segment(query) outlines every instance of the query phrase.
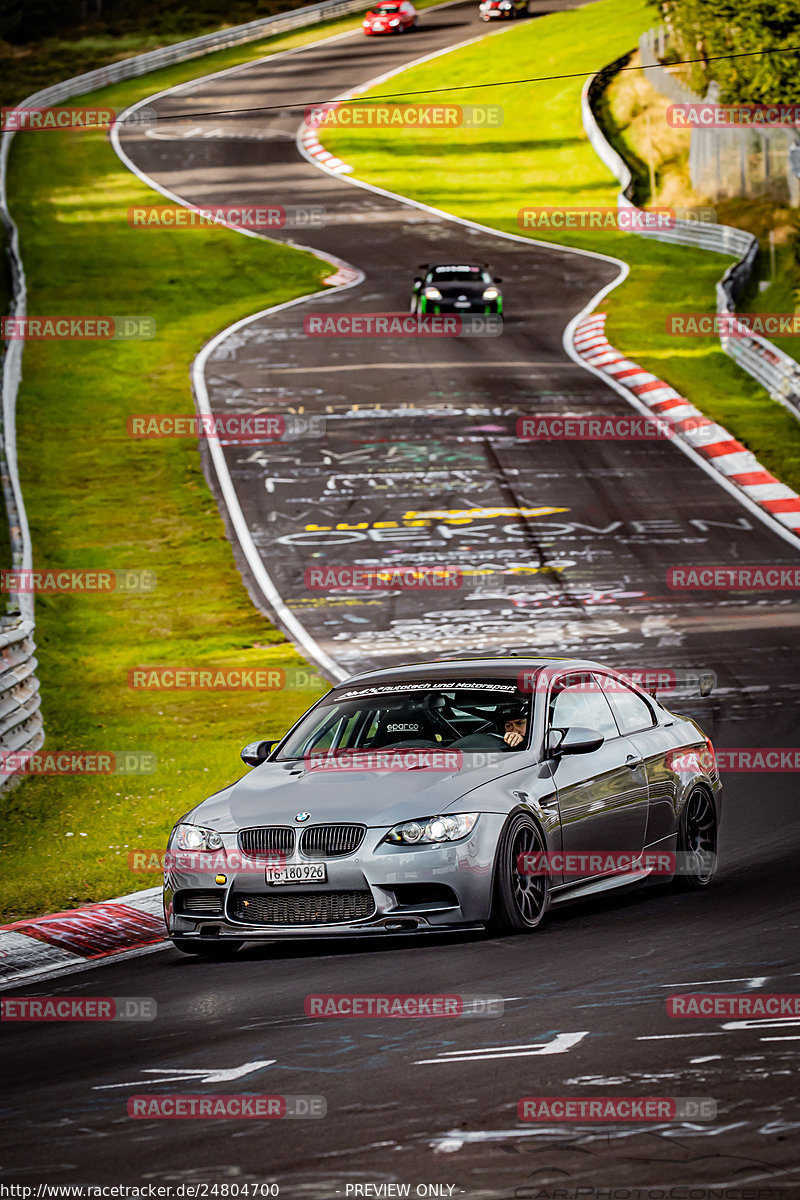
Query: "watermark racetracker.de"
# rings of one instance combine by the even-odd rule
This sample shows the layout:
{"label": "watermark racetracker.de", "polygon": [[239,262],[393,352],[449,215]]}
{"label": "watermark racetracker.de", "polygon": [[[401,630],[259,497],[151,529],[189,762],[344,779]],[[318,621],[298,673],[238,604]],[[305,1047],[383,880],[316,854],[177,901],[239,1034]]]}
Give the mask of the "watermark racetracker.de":
{"label": "watermark racetracker.de", "polygon": [[344,128],[376,128],[407,129],[474,127],[498,128],[503,122],[503,108],[499,105],[472,105],[417,103],[389,103],[378,101],[344,100],[310,106],[305,109],[304,124],[311,129]]}
{"label": "watermark racetracker.de", "polygon": [[0,1001],[0,1020],[27,1022],[76,1022],[151,1021],[157,1019],[157,1003],[155,997],[123,997],[83,996],[25,996],[3,997]]}
{"label": "watermark racetracker.de", "polygon": [[172,691],[281,690],[314,690],[330,686],[325,679],[308,668],[214,668],[155,666],[141,666],[128,669],[128,688],[135,690]]}
{"label": "watermark racetracker.de", "polygon": [[519,1098],[517,1110],[518,1119],[522,1121],[551,1122],[612,1122],[714,1121],[717,1114],[717,1102],[713,1098],[699,1097],[670,1097],[644,1096],[624,1097],[531,1096]]}
{"label": "watermark racetracker.de", "polygon": [[6,340],[106,341],[151,340],[156,337],[156,322],[154,317],[149,315],[133,315],[117,316],[77,314],[60,315],[8,316],[0,318],[0,336]]}
{"label": "watermark racetracker.de", "polygon": [[127,222],[130,228],[152,230],[181,230],[205,228],[216,225],[259,232],[286,229],[321,229],[327,224],[327,212],[323,206],[287,206],[254,203],[209,205],[203,207],[188,205],[140,205],[128,207]]}
{"label": "watermark racetracker.de", "polygon": [[155,589],[157,582],[156,574],[148,569],[102,569],[39,568],[35,569],[0,569],[0,591],[20,594],[99,593],[149,593]]}
{"label": "watermark racetracker.de", "polygon": [[307,313],[303,322],[304,333],[310,337],[378,338],[383,337],[498,337],[503,331],[503,317],[498,314],[463,313],[457,314],[415,314],[392,312],[324,313]]}
{"label": "watermark racetracker.de", "polygon": [[694,994],[676,994],[667,998],[666,1005],[667,1015],[674,1018],[719,1018],[760,1019],[767,1020],[784,1016],[792,1018],[800,1018],[800,994],[780,994],[751,992],[743,994],[698,993]]}
{"label": "watermark racetracker.de", "polygon": [[771,564],[738,564],[734,566],[715,564],[690,564],[667,568],[666,577],[667,587],[672,590],[780,591],[800,591],[800,567]]}
{"label": "watermark racetracker.de", "polygon": [[116,122],[128,128],[147,127],[155,124],[157,118],[156,109],[145,107],[123,115],[126,110],[109,107],[67,107],[61,106],[39,107],[18,107],[0,107],[0,129],[4,132],[54,132],[70,130],[92,131],[109,129]]}
{"label": "watermark racetracker.de", "polygon": [[757,129],[771,126],[786,127],[797,127],[800,123],[800,104],[755,104],[719,105],[707,102],[669,104],[666,113],[667,124],[674,128],[753,128]]}
{"label": "watermark racetracker.de", "polygon": [[158,1119],[165,1120],[188,1119],[206,1120],[278,1119],[321,1119],[327,1115],[327,1103],[322,1095],[242,1095],[165,1094],[132,1095],[127,1102],[127,1114],[133,1119],[149,1120]]}
{"label": "watermark racetracker.de", "polygon": [[682,312],[668,314],[665,320],[665,330],[668,335],[686,337],[749,338],[755,335],[763,337],[800,337],[800,313],[712,313]]}
{"label": "watermark racetracker.de", "polygon": [[271,442],[323,437],[326,431],[326,422],[324,417],[259,412],[255,413],[163,414],[155,413],[130,415],[125,423],[129,437],[140,439],[180,438],[184,437],[235,442],[245,444]]}
{"label": "watermark racetracker.de", "polygon": [[157,756],[153,751],[71,750],[57,750],[48,747],[38,750],[0,751],[0,776],[30,776],[151,775],[157,770]]}
{"label": "watermark racetracker.de", "polygon": [[304,1001],[304,1012],[308,1017],[373,1019],[382,1018],[449,1018],[503,1015],[504,1002],[501,996],[480,994],[354,994],[324,993],[308,995]]}

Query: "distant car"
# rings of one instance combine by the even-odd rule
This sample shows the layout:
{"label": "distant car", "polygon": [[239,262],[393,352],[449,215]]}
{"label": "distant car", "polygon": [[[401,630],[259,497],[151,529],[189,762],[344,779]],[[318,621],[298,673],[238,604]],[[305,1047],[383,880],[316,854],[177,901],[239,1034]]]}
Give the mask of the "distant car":
{"label": "distant car", "polygon": [[382,34],[397,34],[418,28],[419,19],[413,4],[408,0],[383,0],[368,11],[363,21],[363,27],[365,35]]}
{"label": "distant car", "polygon": [[411,310],[420,314],[456,313],[467,312],[493,314],[503,314],[503,297],[498,285],[502,281],[498,278],[493,278],[484,265],[442,264],[436,265],[422,264],[420,269],[426,273],[414,281]]}
{"label": "distant car", "polygon": [[496,19],[513,19],[521,15],[527,15],[528,9],[528,0],[483,0],[479,7],[481,19],[485,21]]}
{"label": "distant car", "polygon": [[[492,657],[397,666],[355,676],[337,685],[310,709],[279,742],[252,742],[241,753],[252,772],[193,807],[172,829],[165,868],[164,907],[168,933],[179,952],[221,958],[246,942],[303,937],[437,933],[445,929],[490,927],[500,933],[535,930],[550,906],[569,900],[596,898],[655,874],[690,888],[706,888],[715,872],[720,781],[712,745],[693,720],[673,714],[622,674],[594,662],[552,658]],[[624,943],[625,920],[614,930],[615,945]]]}

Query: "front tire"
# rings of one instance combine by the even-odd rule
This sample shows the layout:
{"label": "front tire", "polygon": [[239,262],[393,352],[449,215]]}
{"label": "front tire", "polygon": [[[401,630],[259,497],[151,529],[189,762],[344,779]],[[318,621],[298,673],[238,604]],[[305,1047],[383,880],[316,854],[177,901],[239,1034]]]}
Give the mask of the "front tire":
{"label": "front tire", "polygon": [[223,960],[231,958],[237,953],[244,943],[240,941],[197,940],[189,938],[173,937],[172,942],[176,950],[185,955],[215,960]]}
{"label": "front tire", "polygon": [[718,835],[716,809],[712,798],[704,788],[697,788],[689,797],[682,813],[678,832],[677,849],[681,857],[678,862],[679,870],[674,879],[675,886],[681,890],[699,890],[709,886],[716,871],[717,843]]}
{"label": "front tire", "polygon": [[499,840],[492,904],[492,912],[489,929],[496,934],[511,934],[531,931],[539,926],[545,915],[549,902],[549,878],[546,874],[536,875],[521,874],[517,867],[520,854],[546,853],[544,838],[534,820],[525,813],[517,813],[505,826]]}

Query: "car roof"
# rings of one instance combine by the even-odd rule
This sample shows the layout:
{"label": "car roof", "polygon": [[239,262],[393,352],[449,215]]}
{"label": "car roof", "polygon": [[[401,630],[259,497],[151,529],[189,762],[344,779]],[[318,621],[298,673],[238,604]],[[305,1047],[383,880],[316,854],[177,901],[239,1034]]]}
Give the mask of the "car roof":
{"label": "car roof", "polygon": [[422,678],[433,679],[476,678],[515,679],[522,671],[548,667],[554,668],[615,670],[594,661],[582,659],[554,657],[539,657],[507,655],[482,657],[433,660],[380,669],[354,675],[336,685],[334,691],[341,687],[372,682],[391,683]]}
{"label": "car roof", "polygon": [[428,271],[449,270],[469,270],[482,271],[487,270],[486,264],[471,264],[463,263],[443,263],[429,264]]}

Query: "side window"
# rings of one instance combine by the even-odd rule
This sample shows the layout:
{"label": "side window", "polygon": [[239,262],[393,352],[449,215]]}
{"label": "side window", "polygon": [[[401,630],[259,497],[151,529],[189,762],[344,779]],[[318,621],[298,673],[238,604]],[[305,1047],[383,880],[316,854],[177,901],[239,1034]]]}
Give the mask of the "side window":
{"label": "side window", "polygon": [[621,734],[628,734],[651,728],[655,723],[653,711],[648,703],[639,695],[621,681],[609,676],[598,676],[601,687],[610,704]]}
{"label": "side window", "polygon": [[591,675],[581,676],[569,676],[557,682],[551,694],[548,718],[549,728],[566,729],[578,726],[595,730],[608,739],[618,737],[618,729],[607,700],[597,683]]}

